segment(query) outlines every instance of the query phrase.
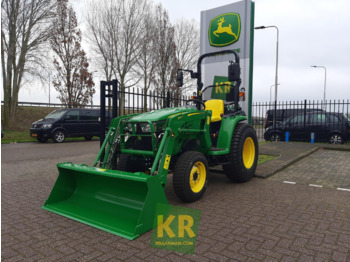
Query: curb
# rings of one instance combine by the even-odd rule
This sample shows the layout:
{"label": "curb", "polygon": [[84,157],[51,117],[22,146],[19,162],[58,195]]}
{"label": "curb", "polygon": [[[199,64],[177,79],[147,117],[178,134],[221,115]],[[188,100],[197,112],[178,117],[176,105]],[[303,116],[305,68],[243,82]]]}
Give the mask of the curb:
{"label": "curb", "polygon": [[[262,172],[262,174],[260,174],[257,172],[256,171],[255,177],[262,178],[268,178],[281,171],[291,165],[306,157],[319,150],[321,148],[317,147],[315,147],[311,149],[298,155],[295,157],[288,160],[281,165],[274,165],[277,167],[275,168],[271,170],[271,169],[267,172]],[[262,166],[264,166],[264,164],[273,164],[274,161],[278,161],[281,156],[281,154],[277,159],[269,161],[261,165]]]}

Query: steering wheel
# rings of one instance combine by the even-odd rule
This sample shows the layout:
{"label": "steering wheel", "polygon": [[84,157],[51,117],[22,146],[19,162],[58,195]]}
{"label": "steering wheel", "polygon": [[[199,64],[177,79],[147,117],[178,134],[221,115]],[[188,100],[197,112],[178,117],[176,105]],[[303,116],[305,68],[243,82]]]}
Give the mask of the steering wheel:
{"label": "steering wheel", "polygon": [[194,102],[199,103],[203,106],[203,110],[205,110],[205,103],[203,101],[196,99],[190,99],[184,102],[187,104],[189,103],[187,102]]}

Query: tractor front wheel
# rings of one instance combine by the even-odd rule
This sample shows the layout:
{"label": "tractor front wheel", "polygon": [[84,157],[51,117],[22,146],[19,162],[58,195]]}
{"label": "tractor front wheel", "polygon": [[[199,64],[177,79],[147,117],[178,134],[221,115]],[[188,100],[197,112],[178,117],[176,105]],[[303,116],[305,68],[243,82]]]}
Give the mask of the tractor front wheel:
{"label": "tractor front wheel", "polygon": [[238,123],[235,128],[232,139],[230,152],[227,157],[230,163],[223,165],[223,169],[227,177],[232,181],[241,183],[250,181],[255,173],[257,165],[258,159],[258,143],[256,134],[254,129],[250,125],[243,123]]}
{"label": "tractor front wheel", "polygon": [[173,182],[174,190],[177,196],[182,200],[186,202],[193,202],[200,199],[203,195],[207,187],[208,167],[207,159],[202,153],[194,151],[187,151],[180,156],[177,161],[174,169],[173,178]]}

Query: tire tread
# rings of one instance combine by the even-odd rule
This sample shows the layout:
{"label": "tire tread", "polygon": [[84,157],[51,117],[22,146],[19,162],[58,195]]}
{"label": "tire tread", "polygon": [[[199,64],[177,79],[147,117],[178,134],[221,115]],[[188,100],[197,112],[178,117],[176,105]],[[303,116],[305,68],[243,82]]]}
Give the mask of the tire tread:
{"label": "tire tread", "polygon": [[[230,181],[241,183],[247,182],[251,180],[255,172],[257,164],[257,160],[259,152],[258,151],[258,144],[256,135],[254,130],[252,126],[248,124],[244,123],[238,123],[235,128],[232,139],[230,151],[228,157],[231,164],[223,165],[224,172]],[[243,158],[242,153],[244,140],[241,138],[245,136],[247,131],[249,136],[253,139],[255,146],[255,158],[253,166],[248,170],[245,167],[243,163]]]}
{"label": "tire tread", "polygon": [[207,185],[207,180],[205,183],[202,190],[197,193],[193,193],[189,185],[189,179],[188,174],[192,168],[191,162],[197,162],[192,160],[199,158],[203,162],[206,167],[206,171],[207,179],[209,171],[207,161],[205,157],[202,153],[195,151],[187,151],[182,154],[177,160],[174,170],[173,177],[173,185],[175,193],[182,201],[187,202],[193,202],[200,199],[203,195],[206,189]]}

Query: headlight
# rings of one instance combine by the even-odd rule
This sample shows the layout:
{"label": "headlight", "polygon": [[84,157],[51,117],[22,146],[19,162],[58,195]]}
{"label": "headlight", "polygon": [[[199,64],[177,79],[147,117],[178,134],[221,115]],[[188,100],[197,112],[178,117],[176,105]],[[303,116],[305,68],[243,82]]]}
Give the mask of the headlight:
{"label": "headlight", "polygon": [[52,126],[52,124],[44,124],[40,127],[43,128],[51,128]]}
{"label": "headlight", "polygon": [[140,123],[141,131],[144,133],[151,133],[151,128],[149,123]]}

